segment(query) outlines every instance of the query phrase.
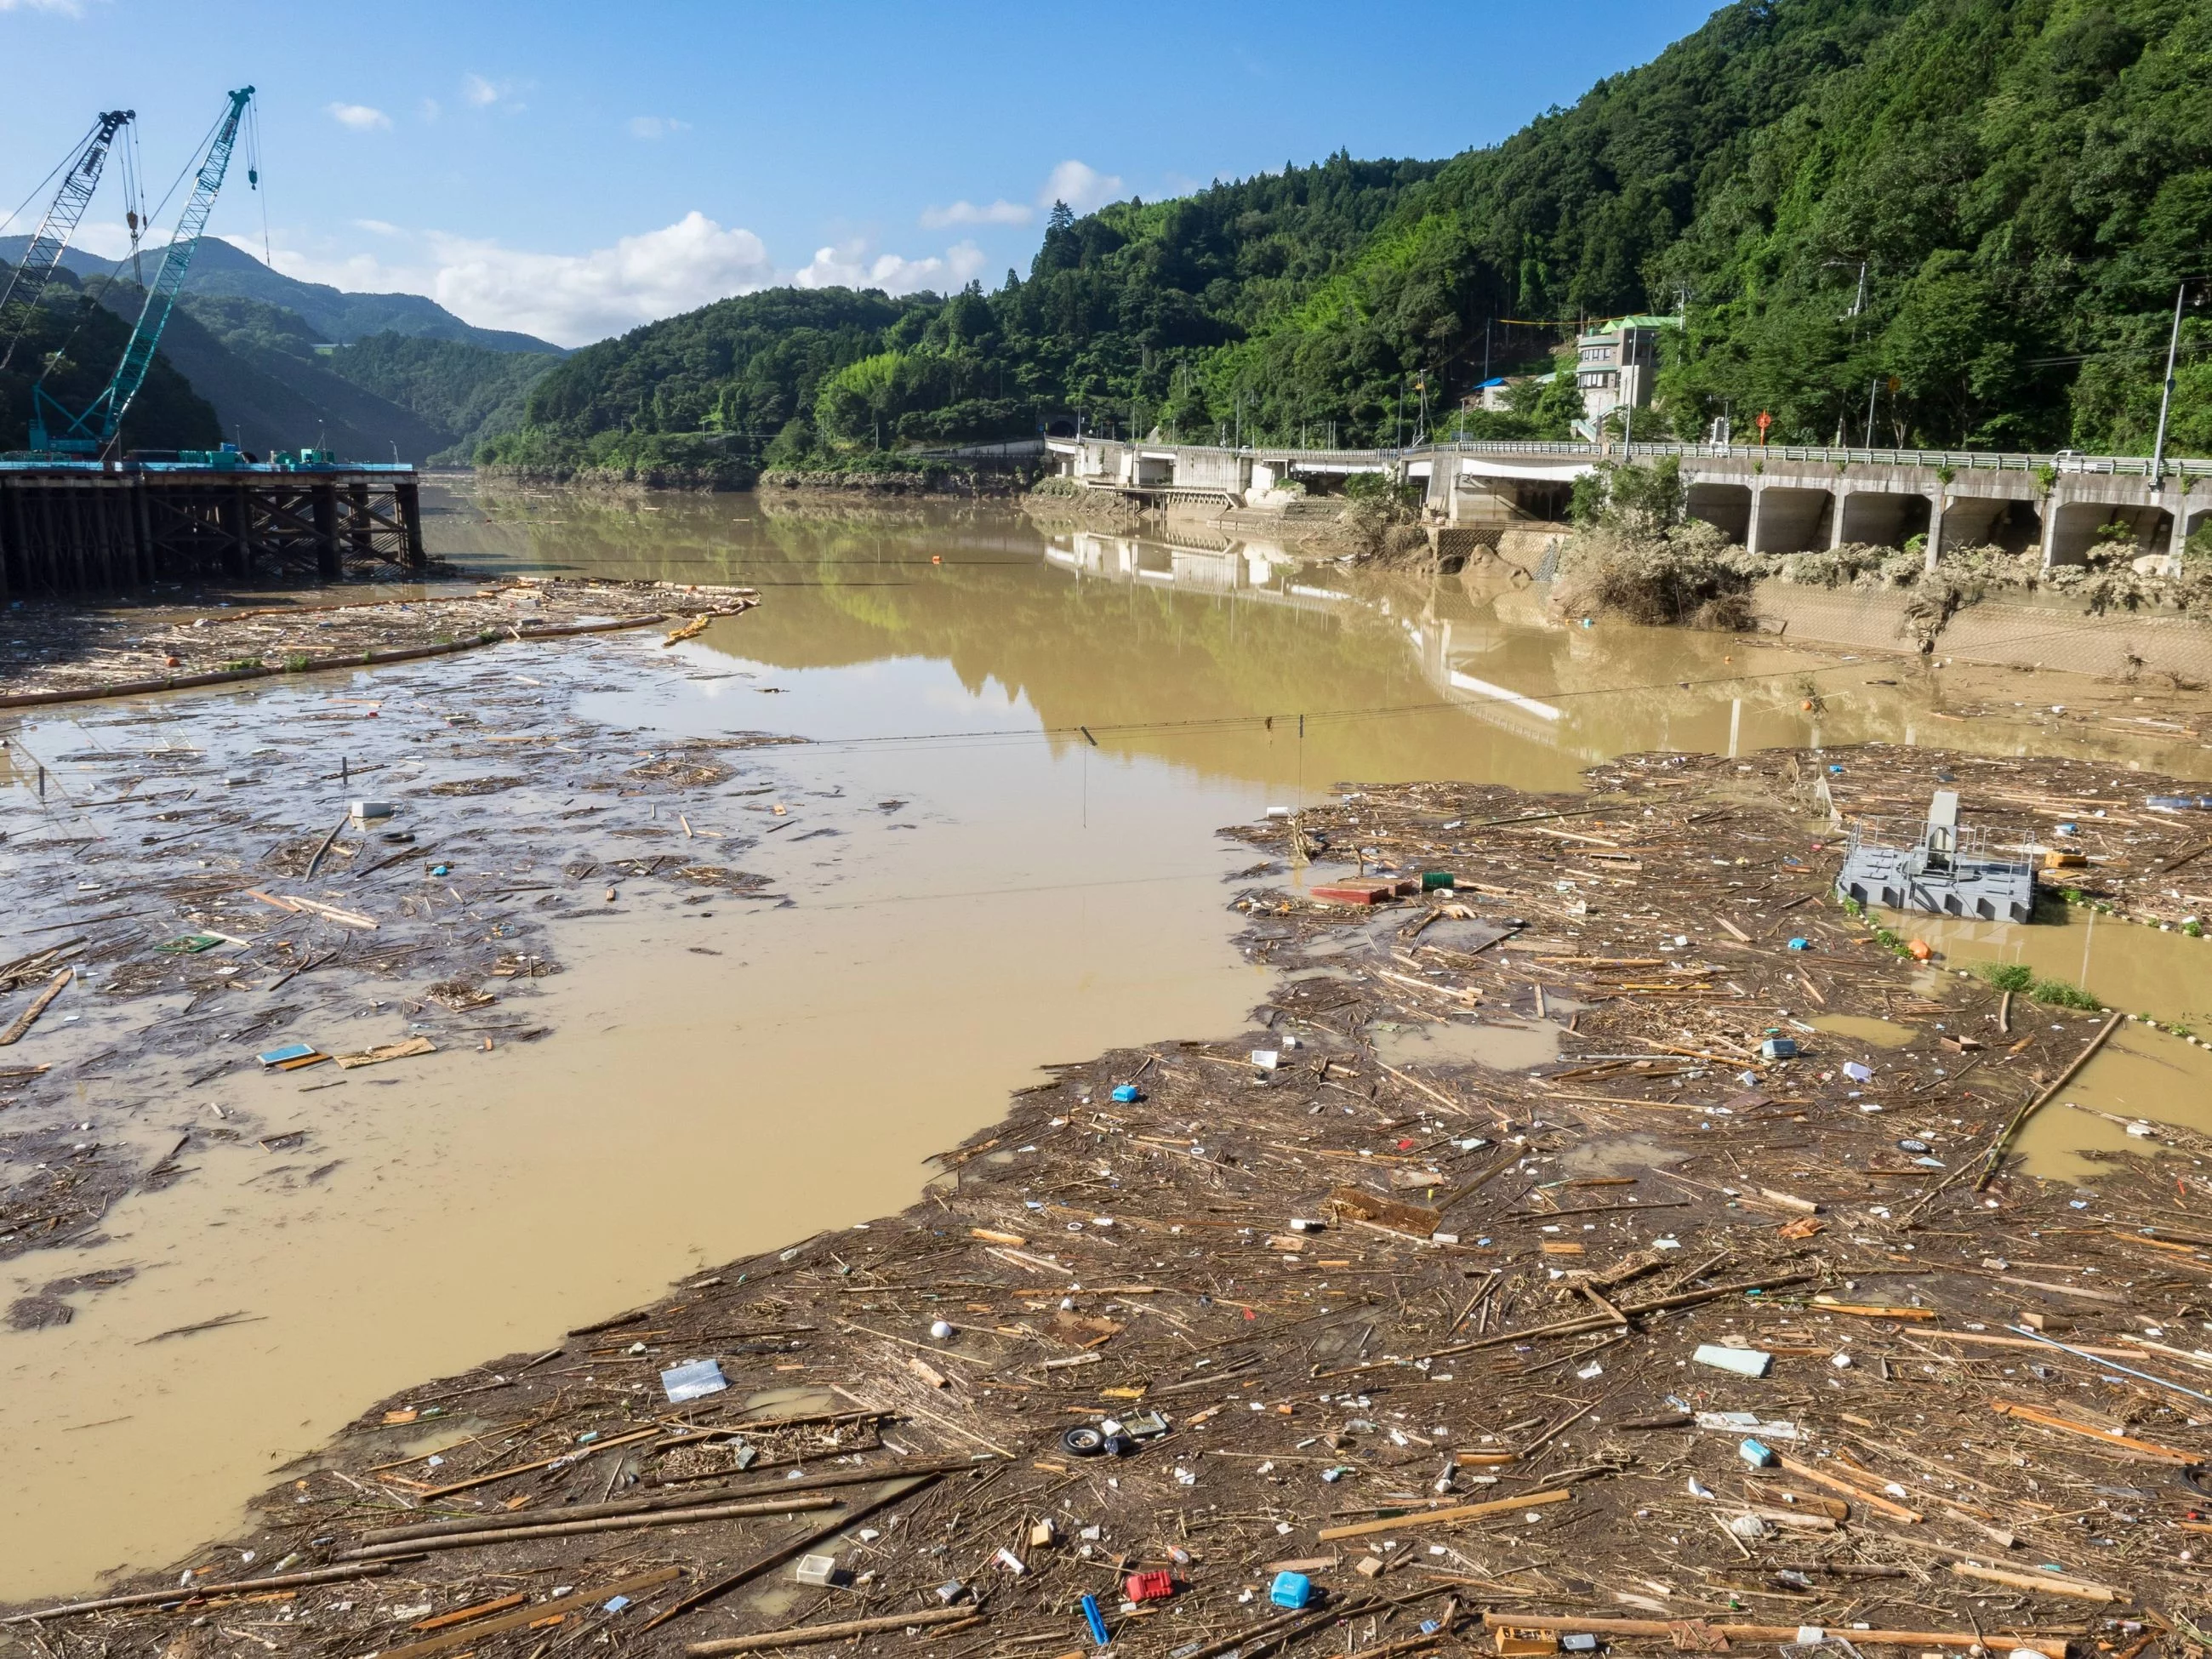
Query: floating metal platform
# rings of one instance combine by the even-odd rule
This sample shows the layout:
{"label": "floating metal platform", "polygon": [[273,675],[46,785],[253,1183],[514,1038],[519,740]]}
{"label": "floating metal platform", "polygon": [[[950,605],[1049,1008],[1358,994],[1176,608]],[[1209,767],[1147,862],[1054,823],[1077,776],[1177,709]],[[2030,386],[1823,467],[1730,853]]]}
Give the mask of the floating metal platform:
{"label": "floating metal platform", "polygon": [[70,461],[0,459],[0,602],[32,595],[70,597],[140,588],[161,581],[306,577],[324,580],[419,575],[428,568],[422,539],[417,476],[410,465],[246,462],[212,453],[175,461]]}
{"label": "floating metal platform", "polygon": [[1880,821],[1862,819],[1853,824],[1836,886],[1837,893],[1865,907],[2023,923],[2032,921],[2035,877],[2032,863],[1991,856],[1984,833],[1962,828],[1958,822],[1959,799],[1956,791],[1936,792],[1918,844],[1903,845],[1882,841]]}

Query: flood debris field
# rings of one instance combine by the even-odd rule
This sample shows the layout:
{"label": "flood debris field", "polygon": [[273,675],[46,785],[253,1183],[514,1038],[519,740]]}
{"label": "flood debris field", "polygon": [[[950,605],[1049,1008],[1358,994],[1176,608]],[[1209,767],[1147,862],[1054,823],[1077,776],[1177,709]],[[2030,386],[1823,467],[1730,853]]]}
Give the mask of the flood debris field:
{"label": "flood debris field", "polygon": [[[1854,750],[1725,761],[1645,755],[1595,769],[1593,796],[1542,798],[1460,784],[1370,789],[1238,831],[1270,856],[1239,879],[1246,951],[1286,971],[1249,1030],[1066,1062],[954,1152],[908,1212],[689,1278],[666,1298],[380,1403],[259,1499],[237,1536],[94,1602],[24,1612],[3,1629],[45,1657],[152,1653],[725,1653],[819,1643],[1003,1659],[1113,1648],[1169,1659],[1301,1654],[1761,1649],[2135,1655],[2201,1650],[2200,1479],[2212,1452],[2212,1180],[2191,1136],[2163,1128],[2086,1188],[2032,1178],[2008,1151],[2025,1106],[2056,1098],[2118,1015],[2043,1003],[1909,956],[1833,902],[1839,811],[1946,773],[2000,839],[2082,823],[2109,890],[2146,904],[2197,837],[2188,819],[2140,808],[2159,781],[2084,766]],[[1449,870],[1455,884],[1366,908],[1320,902],[1279,879],[1302,857],[1407,874]],[[1475,1030],[1556,1046],[1513,1069],[1407,1059],[1407,1033]],[[1907,1038],[1874,1051],[1820,1028],[1815,1016],[1886,1019]]]}
{"label": "flood debris field", "polygon": [[[315,1183],[336,1167],[318,1122],[413,1065],[485,1062],[553,1029],[532,1005],[565,963],[564,925],[583,916],[712,916],[718,904],[779,900],[738,862],[769,826],[787,822],[764,750],[791,739],[742,732],[673,740],[579,717],[571,699],[634,685],[641,676],[706,675],[653,629],[506,645],[468,657],[155,701],[100,702],[22,714],[0,730],[0,890],[9,897],[0,959],[0,1259],[90,1241],[117,1198],[189,1180],[196,1155],[216,1142],[257,1144],[271,1162],[264,1179]],[[71,1292],[96,1288],[64,1273],[0,1314],[19,1328],[68,1320]],[[282,1122],[240,1103],[231,1085],[272,1070],[289,1074],[303,1097]]]}
{"label": "flood debris field", "polygon": [[16,600],[0,611],[0,710],[76,701],[87,696],[143,693],[440,656],[528,638],[643,628],[666,620],[674,632],[704,616],[735,614],[757,599],[750,589],[599,579],[527,578],[492,583],[442,583],[398,597],[373,597],[358,587],[332,586],[228,601],[166,590],[96,610],[65,601]]}

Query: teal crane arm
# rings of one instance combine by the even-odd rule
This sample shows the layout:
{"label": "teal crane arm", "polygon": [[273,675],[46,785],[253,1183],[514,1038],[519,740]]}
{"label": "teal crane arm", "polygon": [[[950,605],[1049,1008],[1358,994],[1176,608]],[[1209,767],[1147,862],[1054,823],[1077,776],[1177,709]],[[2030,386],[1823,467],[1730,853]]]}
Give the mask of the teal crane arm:
{"label": "teal crane arm", "polygon": [[[112,443],[151,365],[203,231],[225,178],[244,113],[255,91],[248,87],[229,93],[229,103],[203,159],[192,190],[141,310],[114,377],[85,411],[73,416],[40,387],[34,388],[32,447],[67,453],[97,453]],[[42,418],[49,408],[65,422],[57,435]]]}
{"label": "teal crane arm", "polygon": [[36,233],[0,296],[0,333],[5,336],[4,349],[0,349],[0,371],[7,368],[41,295],[94,193],[110,149],[119,129],[136,117],[131,111],[109,111],[100,114],[90,134],[71,155],[62,181]]}

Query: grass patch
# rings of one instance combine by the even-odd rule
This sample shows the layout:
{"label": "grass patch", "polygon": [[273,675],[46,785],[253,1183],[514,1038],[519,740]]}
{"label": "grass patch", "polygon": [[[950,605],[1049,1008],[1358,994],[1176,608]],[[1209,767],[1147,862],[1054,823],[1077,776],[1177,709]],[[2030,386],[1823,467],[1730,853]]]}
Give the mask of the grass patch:
{"label": "grass patch", "polygon": [[2029,988],[2029,995],[2036,1002],[2055,1006],[2094,1012],[2100,1011],[2104,1007],[2100,1000],[2086,990],[2064,981],[2047,978],[2035,980]]}
{"label": "grass patch", "polygon": [[2023,964],[1986,962],[1973,964],[1972,970],[1997,990],[2018,993],[2030,990],[2034,982],[2033,972]]}

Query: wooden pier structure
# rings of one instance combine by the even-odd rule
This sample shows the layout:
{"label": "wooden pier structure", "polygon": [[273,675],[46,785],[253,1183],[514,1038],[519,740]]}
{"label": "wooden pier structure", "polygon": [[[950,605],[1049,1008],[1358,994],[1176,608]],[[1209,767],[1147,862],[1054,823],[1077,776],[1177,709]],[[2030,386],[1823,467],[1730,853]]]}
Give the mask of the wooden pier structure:
{"label": "wooden pier structure", "polygon": [[264,464],[200,465],[187,462],[0,461],[0,602],[32,596],[72,597],[125,592],[162,582],[295,578],[331,580],[417,576],[426,571],[417,479],[412,466],[329,465],[290,468]]}

